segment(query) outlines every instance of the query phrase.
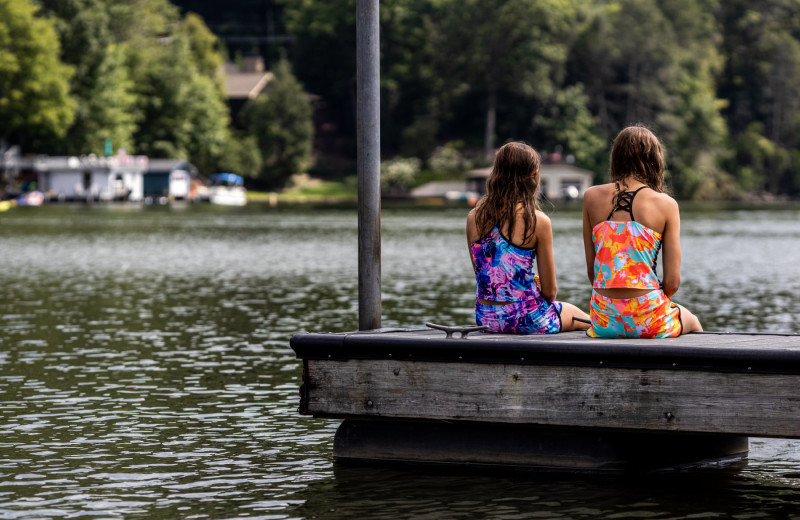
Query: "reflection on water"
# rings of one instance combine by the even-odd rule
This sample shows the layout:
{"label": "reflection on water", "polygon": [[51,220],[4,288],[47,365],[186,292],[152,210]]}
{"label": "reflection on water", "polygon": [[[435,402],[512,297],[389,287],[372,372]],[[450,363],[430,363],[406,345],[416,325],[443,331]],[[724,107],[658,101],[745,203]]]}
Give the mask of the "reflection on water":
{"label": "reflection on water", "polygon": [[[334,468],[331,461],[332,436],[338,423],[297,416],[300,369],[287,341],[298,330],[339,331],[357,328],[356,215],[352,209],[205,208],[168,209],[54,207],[14,209],[0,216],[0,519],[92,517],[109,518],[621,518],[789,517],[800,510],[800,441],[752,439],[750,463],[741,472],[713,471],[628,480],[571,476],[433,474],[371,468]],[[683,284],[676,300],[697,312],[707,329],[799,333],[800,295],[800,210],[685,213],[683,225]],[[383,218],[384,326],[418,326],[427,321],[462,324],[471,322],[474,286],[464,236],[464,209],[386,209]],[[560,298],[586,307],[588,296],[578,213],[561,209],[553,217]]]}
{"label": "reflection on water", "polygon": [[629,518],[789,518],[798,513],[796,492],[782,483],[755,480],[727,470],[699,471],[653,476],[646,478],[544,474],[485,475],[425,474],[387,469],[371,469],[367,480],[362,470],[337,468],[334,480],[317,481],[309,486],[309,499],[298,509],[305,518],[357,518],[362,516],[388,520],[397,518],[478,519],[562,518],[566,519]]}

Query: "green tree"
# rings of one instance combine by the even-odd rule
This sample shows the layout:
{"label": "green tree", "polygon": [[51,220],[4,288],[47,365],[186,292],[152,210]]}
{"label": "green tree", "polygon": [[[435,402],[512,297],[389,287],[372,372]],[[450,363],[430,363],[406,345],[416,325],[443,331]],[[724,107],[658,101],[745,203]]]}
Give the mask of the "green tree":
{"label": "green tree", "polygon": [[110,20],[105,3],[101,0],[39,0],[43,14],[53,19],[60,37],[62,61],[74,67],[75,73],[70,80],[70,93],[76,104],[76,117],[65,137],[48,143],[48,152],[53,153],[82,154],[87,153],[103,154],[105,139],[111,139],[115,147],[131,148],[135,129],[135,97],[132,92],[133,86],[128,77],[123,54],[118,46],[114,45],[109,28]]}
{"label": "green tree", "polygon": [[101,156],[104,152],[105,140],[110,140],[114,149],[125,148],[130,151],[134,149],[133,137],[136,130],[136,98],[133,84],[129,79],[127,70],[124,65],[124,55],[119,46],[112,44],[103,55],[93,82],[83,92],[83,96],[78,97],[78,116],[68,133],[69,153],[94,153]]}
{"label": "green tree", "polygon": [[154,39],[169,38],[172,34],[180,20],[179,9],[168,0],[102,0],[106,5],[109,15],[111,33],[117,42],[130,42],[147,47],[153,46]]}
{"label": "green tree", "polygon": [[602,138],[609,141],[623,127],[633,123],[644,123],[652,128],[665,144],[672,187],[680,198],[708,198],[732,190],[732,179],[719,166],[729,153],[727,128],[721,113],[724,103],[717,97],[716,82],[723,61],[716,47],[718,27],[714,14],[715,0],[676,0],[672,2],[657,2],[653,0],[631,0],[609,1],[601,0],[584,4],[578,35],[570,51],[568,82],[583,84],[589,97],[589,108],[596,115]]}
{"label": "green tree", "polygon": [[223,64],[223,59],[218,38],[209,30],[201,17],[193,13],[188,13],[178,27],[178,34],[189,42],[189,46],[193,62],[197,69],[198,73],[219,83],[220,88],[222,88],[221,68]]}
{"label": "green tree", "polygon": [[603,161],[602,155],[606,152],[604,140],[600,136],[597,126],[597,121],[588,108],[588,98],[583,91],[583,85],[577,84],[557,90],[552,97],[541,104],[541,113],[534,115],[534,126],[537,137],[535,141],[538,146],[553,149],[557,146],[562,146],[565,153],[574,156],[578,164],[597,171],[599,166]]}
{"label": "green tree", "polygon": [[[793,189],[800,166],[793,151],[800,146],[800,9],[798,2],[791,0],[769,0],[755,4],[741,0],[732,0],[720,3],[717,16],[723,28],[723,48],[727,58],[719,91],[730,103],[724,113],[737,146],[736,157],[740,162],[732,165],[741,186],[751,186],[755,182],[773,195]],[[772,153],[764,153],[772,147]],[[763,139],[770,141],[768,147]]]}
{"label": "green tree", "polygon": [[243,120],[249,134],[256,137],[263,157],[261,179],[274,186],[282,186],[291,175],[304,172],[309,163],[313,140],[312,106],[308,95],[293,74],[289,62],[283,58],[273,69],[273,78],[267,85],[262,95],[246,104],[242,112]]}
{"label": "green tree", "polygon": [[69,96],[69,79],[73,72],[73,68],[59,61],[60,45],[53,21],[36,16],[37,7],[31,0],[0,0],[0,119],[3,123],[0,132],[0,141],[29,142],[33,139],[64,135],[73,119],[75,104]]}
{"label": "green tree", "polygon": [[263,161],[256,136],[248,135],[238,132],[234,132],[228,142],[226,148],[220,161],[220,171],[229,172],[233,172],[249,178],[258,178],[262,168]]}
{"label": "green tree", "polygon": [[202,172],[215,171],[228,146],[230,136],[229,113],[214,65],[222,60],[213,43],[213,39],[198,17],[180,18],[177,8],[165,0],[129,0],[115,1],[106,0],[112,21],[111,31],[125,52],[126,63],[136,96],[137,127],[134,137],[136,151],[154,157],[173,157],[189,159]]}
{"label": "green tree", "polygon": [[671,23],[676,39],[676,63],[677,71],[674,83],[668,87],[675,102],[670,108],[671,115],[660,122],[662,126],[673,131],[663,137],[668,144],[669,162],[673,185],[676,195],[682,198],[708,199],[733,196],[736,190],[735,181],[731,175],[722,169],[722,165],[732,153],[727,125],[721,113],[727,103],[718,97],[716,79],[721,73],[724,60],[718,49],[719,24],[714,15],[715,10],[718,6],[717,0],[677,0],[667,3],[659,3],[659,7]]}
{"label": "green tree", "polygon": [[[436,144],[434,140],[439,129],[438,120],[445,115],[438,110],[434,95],[437,79],[433,61],[432,18],[438,11],[437,0],[382,0],[380,7],[381,89],[381,133],[382,147],[392,151],[400,148],[421,158],[427,156]],[[332,114],[340,131],[345,137],[342,147],[344,153],[354,153],[355,149],[356,25],[356,0],[333,2],[326,0],[282,0],[287,28],[295,38],[289,52],[296,75],[306,88],[323,99],[328,114]]]}
{"label": "green tree", "polygon": [[[136,83],[140,110],[142,115],[136,135],[137,150],[153,157],[179,157],[188,159],[204,172],[216,169],[216,163],[222,157],[229,138],[229,113],[221,94],[214,80],[199,74],[193,66],[188,43],[185,38],[175,37],[150,48],[147,57],[149,64],[141,69],[144,74]],[[173,63],[181,63],[182,67],[175,67]]]}
{"label": "green tree", "polygon": [[[287,29],[295,38],[289,53],[297,77],[308,90],[321,97],[332,112],[340,132],[345,136],[350,137],[351,145],[346,147],[343,152],[355,154],[355,107],[354,103],[356,72],[356,0],[345,0],[333,2],[326,0],[280,0],[283,5]],[[386,11],[381,4],[381,12]],[[386,63],[383,59],[382,66]]]}
{"label": "green tree", "polygon": [[577,12],[571,0],[452,0],[442,2],[435,34],[436,42],[434,48],[438,61],[438,76],[443,79],[441,86],[448,92],[480,92],[485,100],[484,155],[489,158],[494,152],[498,96],[511,93],[530,99],[546,99],[552,96],[555,86],[560,83],[571,29]]}

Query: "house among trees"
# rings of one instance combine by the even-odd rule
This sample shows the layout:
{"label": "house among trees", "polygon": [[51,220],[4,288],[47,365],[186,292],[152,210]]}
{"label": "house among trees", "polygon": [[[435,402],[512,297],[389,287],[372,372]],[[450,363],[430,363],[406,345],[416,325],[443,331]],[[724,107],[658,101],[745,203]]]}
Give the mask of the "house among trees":
{"label": "house among trees", "polygon": [[[574,165],[574,160],[569,156],[564,160],[559,153],[554,153],[548,156],[543,157],[540,173],[540,195],[550,200],[569,200],[582,199],[585,192],[593,183],[594,173]],[[466,201],[473,204],[486,193],[486,182],[491,172],[491,167],[487,167],[468,171],[465,180],[457,181],[432,181],[412,189],[407,193],[412,199],[434,201]]]}
{"label": "house among trees", "polygon": [[264,70],[264,59],[260,56],[247,56],[242,59],[242,64],[225,63],[225,89],[232,120],[235,124],[238,119],[238,115],[248,100],[254,99],[259,96],[266,86],[273,78],[273,73]]}
{"label": "house among trees", "polygon": [[[540,174],[540,194],[550,200],[565,200],[582,199],[585,192],[593,183],[594,173],[576,166],[569,156],[564,161],[559,154],[554,153],[548,158],[542,160]],[[482,196],[486,191],[485,185],[492,168],[483,168],[470,171],[467,175],[467,190],[475,192]]]}

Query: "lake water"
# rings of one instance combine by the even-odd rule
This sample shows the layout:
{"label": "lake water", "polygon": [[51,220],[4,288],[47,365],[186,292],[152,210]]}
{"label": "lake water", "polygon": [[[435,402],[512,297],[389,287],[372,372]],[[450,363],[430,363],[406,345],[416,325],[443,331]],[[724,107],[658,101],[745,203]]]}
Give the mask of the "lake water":
{"label": "lake water", "polygon": [[[800,440],[751,439],[751,456],[745,467],[632,478],[563,475],[431,474],[422,471],[334,467],[331,456],[336,421],[318,420],[296,414],[301,368],[289,346],[291,334],[302,331],[341,331],[357,329],[356,211],[352,209],[187,206],[183,208],[93,207],[14,208],[0,217],[0,519],[33,518],[386,518],[470,519],[493,518],[800,518]],[[707,207],[683,212],[683,284],[675,299],[698,314],[706,329],[800,333],[800,207],[773,210],[713,210]],[[429,321],[464,325],[472,321],[474,286],[465,240],[465,208],[385,208],[383,215],[383,325],[410,327]],[[585,308],[589,297],[577,210],[562,208],[553,214],[559,297]]]}

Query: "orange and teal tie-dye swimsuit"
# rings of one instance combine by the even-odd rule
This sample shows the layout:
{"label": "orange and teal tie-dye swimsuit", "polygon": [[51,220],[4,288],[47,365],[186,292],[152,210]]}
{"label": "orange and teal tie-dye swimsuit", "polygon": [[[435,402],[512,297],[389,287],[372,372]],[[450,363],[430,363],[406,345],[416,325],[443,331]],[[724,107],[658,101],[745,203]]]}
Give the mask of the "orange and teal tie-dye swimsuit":
{"label": "orange and teal tie-dye swimsuit", "polygon": [[[663,292],[655,270],[662,239],[661,234],[635,221],[632,210],[633,198],[640,190],[624,193],[608,219],[595,225],[592,234],[595,252],[594,272],[595,278],[593,288],[598,289],[625,288],[634,289],[652,289],[641,297],[624,299],[610,298],[593,291],[590,307],[592,326],[586,333],[592,337],[637,337],[646,338],[679,336],[681,332],[680,310]],[[631,221],[619,222],[610,220],[614,212],[623,209],[631,214]]]}

